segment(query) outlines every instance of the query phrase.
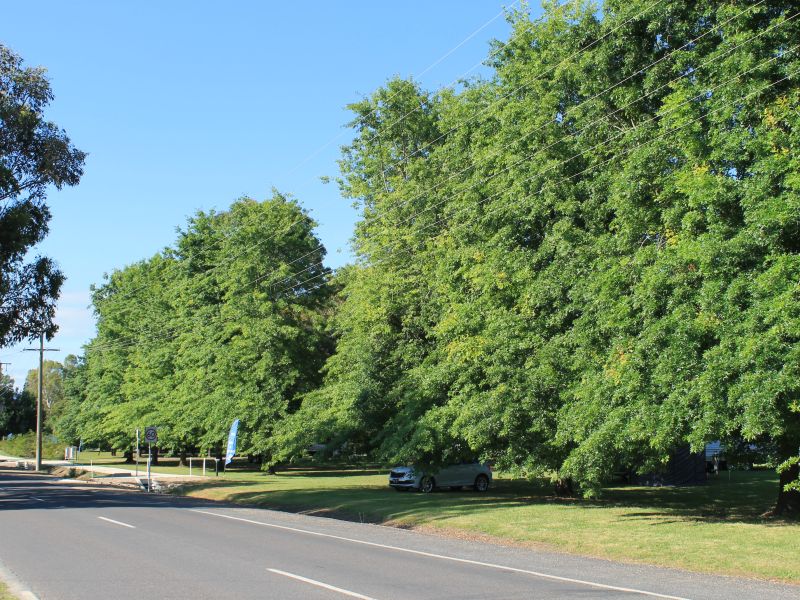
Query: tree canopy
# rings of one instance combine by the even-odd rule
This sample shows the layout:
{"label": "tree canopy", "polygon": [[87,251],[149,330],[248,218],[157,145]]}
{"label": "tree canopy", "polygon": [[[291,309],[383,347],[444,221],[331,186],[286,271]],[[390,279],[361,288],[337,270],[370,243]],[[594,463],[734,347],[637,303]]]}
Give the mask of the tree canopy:
{"label": "tree canopy", "polygon": [[[310,223],[270,245],[249,245],[286,225],[286,214],[299,214],[297,206],[278,196],[264,204],[242,201],[225,214],[197,214],[174,248],[116,273],[94,294],[100,333],[87,349],[87,410],[101,437],[128,444],[132,423],[163,422],[173,443],[218,443],[231,416],[242,417],[247,451],[263,453],[268,463],[300,456],[311,443],[325,442],[331,451],[346,448],[383,461],[440,464],[478,455],[516,473],[573,481],[591,495],[618,469],[658,470],[680,446],[699,450],[711,439],[775,445],[783,463],[781,489],[798,477],[796,454],[800,441],[800,165],[799,13],[795,2],[659,2],[608,0],[599,12],[591,2],[547,3],[545,17],[532,22],[524,8],[510,13],[511,39],[496,42],[487,60],[494,75],[433,93],[398,77],[352,106],[354,140],[341,150],[339,188],[362,212],[352,241],[357,261],[336,273],[334,285],[313,286],[328,280]],[[783,494],[778,508],[797,510],[799,495]],[[337,340],[333,354],[325,327]]]}
{"label": "tree canopy", "polygon": [[[181,232],[174,247],[111,274],[105,283],[93,290],[93,303],[98,319],[98,334],[86,348],[85,365],[79,365],[86,386],[71,397],[73,406],[66,409],[70,427],[85,440],[121,449],[130,448],[137,428],[159,426],[159,445],[174,450],[217,449],[223,444],[232,420],[238,418],[243,422],[238,445],[242,452],[263,456],[269,449],[267,442],[276,423],[295,410],[302,395],[320,384],[319,370],[333,347],[324,330],[323,314],[328,303],[322,263],[325,250],[311,231],[315,223],[289,198],[278,193],[262,203],[246,198],[235,202],[227,212],[196,213]],[[305,286],[304,280],[320,276],[315,285]]]}
{"label": "tree canopy", "polygon": [[714,439],[777,443],[784,457],[795,454],[800,441],[799,200],[797,46],[800,31],[794,3],[662,3],[605,1],[601,16],[590,3],[548,4],[546,18],[533,23],[522,11],[512,14],[513,35],[491,51],[495,77],[431,95],[412,81],[394,80],[352,108],[356,138],[343,152],[341,190],[364,209],[353,241],[359,260],[346,277],[334,323],[339,340],[336,354],[327,362],[325,383],[285,425],[295,452],[314,437],[352,443],[385,460],[446,462],[465,454],[480,455],[516,472],[572,478],[591,494],[620,467],[657,468],[683,443],[697,449]]}
{"label": "tree canopy", "polygon": [[27,260],[27,252],[47,235],[50,214],[46,201],[48,187],[53,186],[58,189],[77,184],[82,176],[85,154],[73,146],[65,132],[44,118],[44,110],[54,97],[43,68],[24,67],[22,59],[8,48],[0,44],[0,303],[0,345],[4,346],[44,333],[50,338],[57,328],[53,321],[56,301],[65,277],[51,258],[39,256]]}
{"label": "tree canopy", "polygon": [[15,389],[13,379],[7,375],[1,375],[0,380],[0,437],[9,434],[16,434],[25,433],[33,429],[36,423],[35,404],[35,396],[31,396],[27,391]]}

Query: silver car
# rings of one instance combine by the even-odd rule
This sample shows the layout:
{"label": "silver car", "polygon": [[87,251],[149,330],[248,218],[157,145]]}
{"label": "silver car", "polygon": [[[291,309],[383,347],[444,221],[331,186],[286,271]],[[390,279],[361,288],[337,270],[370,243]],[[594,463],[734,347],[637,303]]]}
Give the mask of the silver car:
{"label": "silver car", "polygon": [[396,467],[391,470],[389,476],[389,485],[398,491],[409,490],[417,490],[428,494],[437,488],[448,487],[452,489],[460,489],[469,485],[479,492],[487,492],[492,480],[492,469],[488,464],[476,462],[464,462],[459,464],[448,465],[435,473],[429,473],[411,466]]}

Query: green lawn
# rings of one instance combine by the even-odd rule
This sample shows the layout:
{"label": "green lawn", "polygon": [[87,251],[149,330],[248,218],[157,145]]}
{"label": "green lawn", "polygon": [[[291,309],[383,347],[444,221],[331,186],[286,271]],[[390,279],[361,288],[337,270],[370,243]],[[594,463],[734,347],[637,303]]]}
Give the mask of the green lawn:
{"label": "green lawn", "polygon": [[[104,452],[92,450],[85,450],[80,452],[75,466],[87,466],[91,464],[103,466],[112,466],[120,469],[133,470],[137,468],[135,463],[127,464],[121,452],[117,452],[116,457],[109,452]],[[11,441],[0,441],[0,454],[32,459],[34,457],[35,439],[28,434]],[[160,457],[160,465],[151,467],[153,472],[189,475],[189,468],[179,466],[179,459],[174,457]],[[43,458],[49,459],[63,460],[64,446],[60,444],[44,443],[43,448]],[[202,462],[193,458],[193,465],[192,474],[202,474]],[[214,476],[214,460],[207,460],[207,476]],[[140,472],[146,472],[146,455],[143,455],[139,462],[138,468]]]}
{"label": "green lawn", "polygon": [[16,596],[12,595],[7,586],[0,580],[0,600],[17,600]]}
{"label": "green lawn", "polygon": [[[115,457],[109,452],[102,452],[86,450],[79,454],[76,464],[83,465],[90,465],[111,466],[124,470],[135,470],[138,466],[134,463],[127,463],[120,452]],[[151,471],[156,472],[189,475],[189,468],[179,466],[179,459],[171,457],[159,457],[159,466],[152,466]],[[145,454],[139,459],[138,469],[140,473],[146,472],[147,464],[147,458]],[[194,458],[192,474],[202,474],[202,464]],[[207,475],[214,476],[213,468],[214,464],[213,460],[207,460]]]}
{"label": "green lawn", "polygon": [[800,583],[800,522],[761,519],[759,515],[769,508],[776,494],[777,480],[773,472],[761,471],[725,473],[705,486],[685,488],[649,488],[626,486],[607,488],[599,501],[555,499],[550,490],[530,483],[500,478],[487,495],[471,491],[439,492],[428,495],[395,492],[387,487],[386,473],[375,471],[350,471],[301,470],[275,475],[256,473],[227,473],[226,480],[187,485],[178,492],[191,496],[375,522],[442,531],[449,534],[501,540],[512,543],[593,556],[733,575],[749,576]]}

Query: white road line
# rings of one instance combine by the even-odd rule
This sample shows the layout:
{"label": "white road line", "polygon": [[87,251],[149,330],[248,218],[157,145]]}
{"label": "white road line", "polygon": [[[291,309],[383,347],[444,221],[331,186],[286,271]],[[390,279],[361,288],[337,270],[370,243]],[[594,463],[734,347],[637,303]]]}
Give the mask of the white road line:
{"label": "white road line", "polygon": [[584,580],[565,577],[524,569],[497,564],[449,556],[372,542],[292,527],[268,523],[196,509],[189,509],[190,511],[208,515],[262,526],[348,542],[438,559],[525,574],[547,579],[584,585],[599,588],[641,595],[669,600],[691,600],[686,598],[631,588],[617,586]]}
{"label": "white road line", "polygon": [[135,528],[135,526],[118,521],[108,518],[100,516],[97,517],[97,518],[108,522],[122,526],[129,528]]}
{"label": "white road line", "polygon": [[40,502],[45,502],[45,500],[37,497],[29,497],[33,500]]}
{"label": "white road line", "polygon": [[273,573],[297,580],[319,587],[340,593],[344,595],[365,600],[375,600],[375,599],[361,594],[340,588],[318,581],[276,569],[268,568],[267,570]]}

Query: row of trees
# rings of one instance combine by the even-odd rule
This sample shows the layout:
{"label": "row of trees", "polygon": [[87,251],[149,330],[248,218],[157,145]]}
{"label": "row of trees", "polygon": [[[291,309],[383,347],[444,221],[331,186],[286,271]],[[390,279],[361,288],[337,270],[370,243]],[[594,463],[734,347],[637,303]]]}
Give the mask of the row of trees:
{"label": "row of trees", "polygon": [[[300,456],[311,443],[324,441],[390,462],[446,462],[476,454],[522,474],[572,480],[591,494],[621,466],[657,469],[677,446],[740,438],[776,446],[785,463],[780,490],[799,476],[795,457],[800,441],[800,108],[797,5],[793,2],[657,2],[608,0],[601,16],[589,2],[548,3],[546,17],[533,23],[524,11],[511,13],[511,39],[496,43],[488,60],[495,76],[431,94],[409,80],[395,79],[352,108],[355,140],[342,151],[340,191],[362,208],[353,241],[357,261],[331,278],[322,266],[323,251],[299,205],[278,194],[263,204],[244,199],[222,214],[197,214],[173,248],[115,273],[93,294],[99,333],[86,349],[84,386],[73,404],[72,433],[125,448],[135,427],[157,422],[175,447],[219,445],[231,418],[242,419],[244,451],[263,456],[266,465]],[[779,509],[798,509],[798,495],[781,491]]]}
{"label": "row of trees", "polygon": [[[63,363],[52,360],[43,360],[43,394],[42,403],[45,428],[51,433],[58,428],[64,429],[60,422],[65,409],[70,405],[66,400],[75,398],[83,383],[75,378],[80,374],[81,360],[74,355],[68,355]],[[33,430],[36,424],[36,406],[38,390],[38,367],[28,372],[22,389],[17,388],[13,379],[7,375],[0,376],[0,435],[24,433]]]}
{"label": "row of trees", "polygon": [[98,332],[87,348],[70,401],[54,424],[61,438],[129,450],[134,442],[135,429],[158,423],[160,446],[179,452],[197,449],[218,449],[234,417],[248,425],[241,431],[239,448],[246,453],[269,456],[271,432],[304,394],[320,385],[320,370],[334,346],[325,331],[325,318],[330,302],[330,287],[303,286],[302,280],[325,274],[323,249],[312,232],[314,223],[295,201],[277,193],[264,203],[242,198],[225,213],[199,213],[192,218],[172,248],[112,274],[103,285],[93,290]]}

